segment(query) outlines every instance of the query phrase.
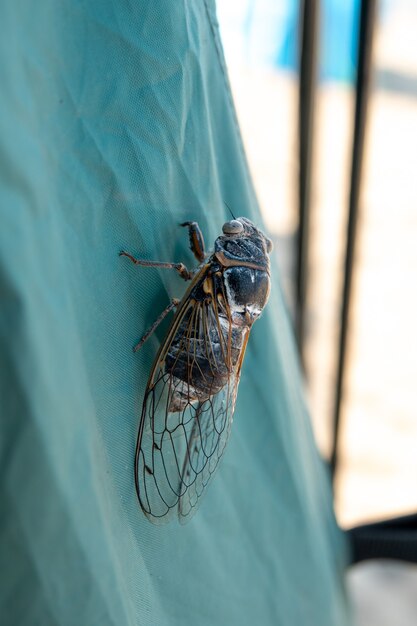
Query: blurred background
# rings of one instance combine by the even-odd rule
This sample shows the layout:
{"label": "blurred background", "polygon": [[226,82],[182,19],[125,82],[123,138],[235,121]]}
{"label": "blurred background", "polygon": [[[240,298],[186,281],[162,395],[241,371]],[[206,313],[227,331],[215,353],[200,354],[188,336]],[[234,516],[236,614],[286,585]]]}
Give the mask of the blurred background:
{"label": "blurred background", "polygon": [[[334,469],[335,507],[339,523],[344,527],[417,511],[417,208],[417,2],[413,0],[304,0],[217,0],[217,11],[235,103],[253,179],[266,224],[275,242],[282,282],[298,340],[305,373],[306,388],[318,447]],[[417,568],[388,562],[363,564],[352,569],[348,580],[358,625],[408,625],[417,624]],[[346,257],[349,216],[351,234]]]}

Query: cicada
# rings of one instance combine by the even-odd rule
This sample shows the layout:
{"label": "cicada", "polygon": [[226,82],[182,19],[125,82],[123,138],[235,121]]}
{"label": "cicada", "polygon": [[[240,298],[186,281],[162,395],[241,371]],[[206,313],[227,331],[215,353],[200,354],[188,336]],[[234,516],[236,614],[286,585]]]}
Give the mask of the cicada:
{"label": "cicada", "polygon": [[213,252],[206,256],[203,236],[197,222],[186,222],[180,225],[188,228],[191,249],[199,263],[197,270],[190,271],[181,263],[162,263],[138,259],[126,252],[119,253],[141,266],[175,269],[184,280],[191,281],[182,300],[173,299],[133,350],[138,350],[170,312],[175,309],[174,316],[153,363],[146,388],[138,432],[134,465],[135,485],[141,508],[151,523],[164,523],[176,515],[184,524],[194,513],[222,458],[230,433],[244,354],[252,326],[262,313],[270,294],[270,267],[269,256],[273,243],[247,218],[241,217],[227,222],[222,227],[223,234],[216,239]]}

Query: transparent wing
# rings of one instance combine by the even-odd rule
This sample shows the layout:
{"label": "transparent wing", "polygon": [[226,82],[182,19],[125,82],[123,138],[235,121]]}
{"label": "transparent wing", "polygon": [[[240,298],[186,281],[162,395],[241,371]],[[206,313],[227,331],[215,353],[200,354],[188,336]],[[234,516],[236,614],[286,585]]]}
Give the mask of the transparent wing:
{"label": "transparent wing", "polygon": [[185,523],[196,513],[202,494],[214,475],[224,451],[230,434],[238,385],[238,378],[233,373],[223,389],[199,405],[196,412],[190,437],[188,441],[187,450],[184,461],[182,476],[182,483],[187,486],[179,501],[179,519],[181,523]]}
{"label": "transparent wing", "polygon": [[154,523],[166,523],[176,514],[183,524],[194,514],[204,491],[216,470],[225,448],[230,432],[242,361],[249,330],[232,328],[231,318],[224,305],[225,299],[214,294],[212,299],[198,300],[192,297],[184,299],[176,314],[166,339],[155,361],[145,394],[136,448],[135,471],[136,486],[141,506],[148,519]]}

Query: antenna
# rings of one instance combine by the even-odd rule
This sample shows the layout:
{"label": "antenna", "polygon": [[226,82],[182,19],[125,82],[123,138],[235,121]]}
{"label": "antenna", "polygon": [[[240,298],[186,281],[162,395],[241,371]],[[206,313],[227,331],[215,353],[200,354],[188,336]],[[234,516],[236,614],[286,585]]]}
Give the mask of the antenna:
{"label": "antenna", "polygon": [[236,219],[236,218],[233,213],[231,209],[228,204],[224,201],[223,201],[225,205],[228,209],[232,216],[235,221]]}

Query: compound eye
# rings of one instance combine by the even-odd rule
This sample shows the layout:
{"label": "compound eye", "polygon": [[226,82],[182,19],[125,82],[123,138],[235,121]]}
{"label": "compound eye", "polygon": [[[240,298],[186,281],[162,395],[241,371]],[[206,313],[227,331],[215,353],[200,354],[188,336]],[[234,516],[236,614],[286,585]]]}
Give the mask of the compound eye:
{"label": "compound eye", "polygon": [[243,232],[243,227],[242,223],[237,220],[234,220],[227,222],[223,225],[222,230],[225,235],[234,235]]}
{"label": "compound eye", "polygon": [[273,242],[269,239],[267,237],[266,241],[266,245],[267,253],[269,254],[273,249]]}

